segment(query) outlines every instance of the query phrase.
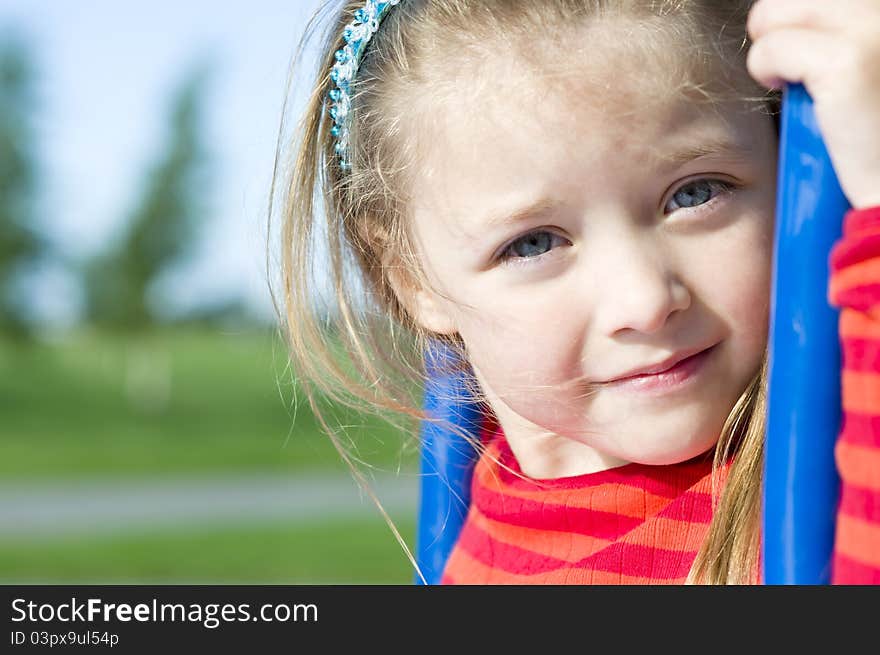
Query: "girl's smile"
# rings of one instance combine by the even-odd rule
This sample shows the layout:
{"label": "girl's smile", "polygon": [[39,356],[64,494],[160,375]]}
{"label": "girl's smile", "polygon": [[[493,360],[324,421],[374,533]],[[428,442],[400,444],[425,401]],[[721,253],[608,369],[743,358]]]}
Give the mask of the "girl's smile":
{"label": "girl's smile", "polygon": [[718,345],[718,343],[708,348],[700,350],[695,354],[687,355],[680,353],[669,358],[662,364],[645,368],[651,369],[651,372],[645,371],[631,373],[602,383],[604,388],[625,393],[633,393],[654,396],[665,396],[687,387],[689,385],[698,383]]}

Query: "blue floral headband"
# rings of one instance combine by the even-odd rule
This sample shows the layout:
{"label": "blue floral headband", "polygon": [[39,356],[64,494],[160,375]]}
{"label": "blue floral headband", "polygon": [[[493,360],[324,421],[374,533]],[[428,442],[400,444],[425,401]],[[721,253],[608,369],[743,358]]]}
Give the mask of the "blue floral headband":
{"label": "blue floral headband", "polygon": [[330,133],[336,138],[335,151],[340,160],[340,166],[344,169],[349,169],[351,165],[348,155],[351,101],[351,85],[357,72],[359,64],[366,46],[378,29],[381,22],[390,8],[398,4],[401,0],[391,0],[384,2],[373,0],[367,0],[364,6],[354,13],[354,20],[345,27],[343,34],[346,45],[335,53],[336,62],[333,66],[330,76],[336,87],[329,92],[330,107],[329,111],[334,123]]}

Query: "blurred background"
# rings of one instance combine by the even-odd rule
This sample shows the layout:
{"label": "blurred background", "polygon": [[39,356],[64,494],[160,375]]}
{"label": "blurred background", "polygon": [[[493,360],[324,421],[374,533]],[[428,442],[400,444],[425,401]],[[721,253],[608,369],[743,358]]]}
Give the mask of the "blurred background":
{"label": "blurred background", "polygon": [[[0,583],[411,583],[412,567],[371,499],[361,492],[300,396],[276,331],[266,272],[267,210],[275,147],[290,61],[318,0],[253,0],[249,2],[77,0],[0,0]],[[412,549],[418,489],[416,451],[384,423],[338,410],[336,414],[368,436],[359,448],[377,494]],[[301,79],[293,88],[294,114],[309,88]]]}

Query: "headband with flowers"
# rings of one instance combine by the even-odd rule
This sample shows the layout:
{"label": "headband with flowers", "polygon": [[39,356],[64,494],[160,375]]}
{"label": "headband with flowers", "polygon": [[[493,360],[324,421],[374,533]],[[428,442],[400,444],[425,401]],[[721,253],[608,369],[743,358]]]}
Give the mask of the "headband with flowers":
{"label": "headband with flowers", "polygon": [[330,108],[329,112],[334,124],[331,129],[332,135],[336,138],[335,151],[339,158],[340,166],[344,169],[348,169],[352,166],[348,156],[351,102],[351,85],[357,72],[359,64],[366,46],[378,29],[381,22],[389,10],[401,0],[391,0],[384,2],[373,0],[367,0],[364,6],[354,13],[354,20],[344,28],[343,37],[346,45],[335,53],[335,61],[330,74],[331,79],[335,86],[329,93]]}

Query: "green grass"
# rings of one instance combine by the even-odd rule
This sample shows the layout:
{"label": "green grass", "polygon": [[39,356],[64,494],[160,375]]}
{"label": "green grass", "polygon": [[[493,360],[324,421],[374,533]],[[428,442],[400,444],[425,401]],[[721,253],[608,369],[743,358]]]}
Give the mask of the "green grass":
{"label": "green grass", "polygon": [[[158,475],[269,471],[273,472],[324,469],[343,470],[342,462],[292,383],[284,347],[270,331],[234,334],[197,330],[175,330],[128,337],[84,332],[60,343],[42,343],[26,346],[0,341],[0,480],[151,476]],[[339,409],[336,417],[345,424],[359,427],[352,431],[360,458],[384,469],[415,468],[416,448],[382,421]]]}
{"label": "green grass", "polygon": [[[155,532],[114,537],[65,537],[49,540],[0,541],[0,584],[356,584],[411,584],[414,578],[411,565],[389,529],[380,518],[284,525],[264,524],[174,532]],[[409,519],[394,521],[409,547],[413,549],[414,521]]]}

